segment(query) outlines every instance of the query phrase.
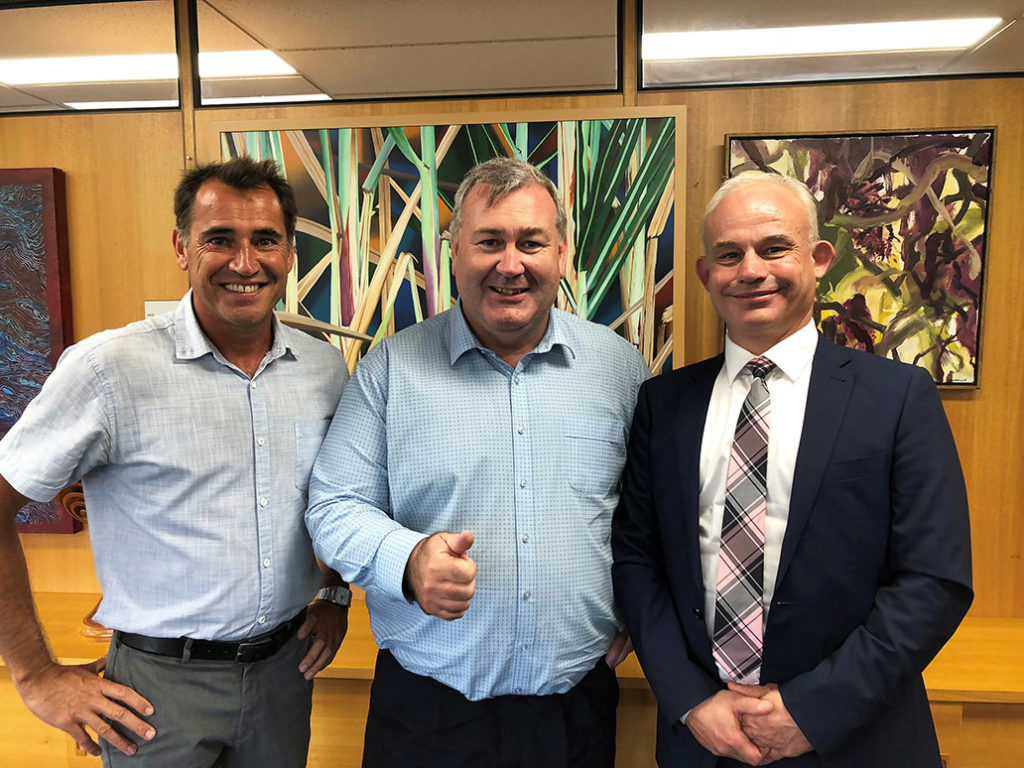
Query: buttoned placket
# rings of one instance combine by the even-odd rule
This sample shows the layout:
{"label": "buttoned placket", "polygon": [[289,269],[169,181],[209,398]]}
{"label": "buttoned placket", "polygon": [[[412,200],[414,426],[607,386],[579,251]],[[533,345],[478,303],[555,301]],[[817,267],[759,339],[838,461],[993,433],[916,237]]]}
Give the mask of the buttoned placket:
{"label": "buttoned placket", "polygon": [[531,676],[533,647],[536,630],[537,615],[535,604],[537,597],[534,593],[537,571],[534,484],[529,413],[529,377],[524,367],[525,359],[520,361],[509,377],[509,392],[513,449],[514,515],[514,545],[517,549],[517,572],[515,610],[514,657],[510,684],[512,693],[519,694],[532,689],[533,681]]}
{"label": "buttoned placket", "polygon": [[248,387],[254,458],[254,515],[256,524],[259,586],[259,598],[254,619],[253,634],[259,634],[271,629],[268,617],[273,606],[275,581],[275,562],[272,548],[273,534],[273,518],[278,501],[273,495],[271,456],[271,441],[283,437],[271,435],[269,415],[263,386],[265,377],[258,372],[248,383]]}

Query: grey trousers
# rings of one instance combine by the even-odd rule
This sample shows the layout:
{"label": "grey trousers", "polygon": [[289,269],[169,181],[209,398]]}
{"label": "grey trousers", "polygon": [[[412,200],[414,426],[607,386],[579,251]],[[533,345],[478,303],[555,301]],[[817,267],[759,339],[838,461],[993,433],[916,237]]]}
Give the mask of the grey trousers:
{"label": "grey trousers", "polygon": [[155,711],[147,720],[158,733],[150,743],[129,732],[124,735],[139,746],[136,755],[128,757],[101,740],[105,768],[255,768],[265,766],[277,768],[304,768],[307,758],[313,685],[297,669],[312,640],[292,638],[275,655],[258,662],[243,665],[230,661],[183,661],[138,651],[116,642],[111,643],[105,675],[108,679],[130,686],[153,704]]}

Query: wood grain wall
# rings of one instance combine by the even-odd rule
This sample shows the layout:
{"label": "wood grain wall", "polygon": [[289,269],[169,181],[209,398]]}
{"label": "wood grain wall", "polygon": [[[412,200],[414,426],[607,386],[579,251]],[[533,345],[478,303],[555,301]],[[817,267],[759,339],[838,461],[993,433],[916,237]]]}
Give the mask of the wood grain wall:
{"label": "wood grain wall", "polygon": [[[721,346],[721,326],[691,269],[699,249],[698,225],[704,204],[722,177],[724,136],[731,133],[783,134],[809,132],[918,130],[994,126],[997,131],[989,241],[986,258],[979,390],[943,392],[967,478],[971,502],[977,597],[972,612],[974,616],[1024,618],[1024,474],[1016,467],[1024,449],[1024,388],[1017,382],[1024,368],[1024,346],[1011,311],[1024,289],[1018,246],[1024,237],[1020,202],[1024,194],[1024,81],[1012,77],[846,85],[725,89],[579,97],[495,99],[198,111],[184,126],[181,112],[16,117],[0,118],[0,167],[57,166],[67,171],[75,331],[77,338],[142,317],[143,300],[177,298],[187,286],[173,262],[169,242],[172,221],[170,195],[178,174],[194,155],[201,161],[217,157],[217,124],[231,121],[308,119],[309,128],[348,118],[577,108],[686,106],[687,115],[686,250],[677,255],[676,273],[686,300],[676,310],[686,363],[716,353]],[[96,591],[86,537],[25,536],[35,589],[50,591]],[[196,136],[196,147],[185,146],[185,136]]]}

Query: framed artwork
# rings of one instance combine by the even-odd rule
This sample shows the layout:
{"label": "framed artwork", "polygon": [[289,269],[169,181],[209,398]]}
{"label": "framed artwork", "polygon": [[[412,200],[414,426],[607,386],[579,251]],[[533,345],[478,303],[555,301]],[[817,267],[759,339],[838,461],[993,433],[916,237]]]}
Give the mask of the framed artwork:
{"label": "framed artwork", "polygon": [[[68,262],[64,173],[56,168],[0,170],[0,396],[0,437],[8,431],[40,389],[65,347],[72,339]],[[69,515],[57,499],[48,503],[31,503],[18,512],[18,527],[21,532],[70,533],[80,529],[80,524]]]}
{"label": "framed artwork", "polygon": [[458,294],[450,273],[450,246],[446,234],[456,187],[470,167],[496,155],[515,156],[537,165],[555,184],[568,212],[569,267],[558,296],[558,307],[611,327],[636,345],[655,372],[672,363],[672,268],[677,234],[674,213],[681,182],[677,115],[618,109],[612,115],[548,114],[447,117],[395,119],[393,124],[322,127],[229,126],[218,131],[222,159],[241,155],[275,159],[295,189],[299,207],[296,264],[280,314],[287,323],[323,333],[344,351],[350,368],[382,337],[453,306]]}
{"label": "framed artwork", "polygon": [[940,132],[818,135],[773,137],[727,136],[729,176],[751,169],[776,172],[805,181],[817,201],[820,236],[835,245],[836,259],[819,283],[815,312],[819,330],[833,342],[925,367],[939,385],[979,385],[979,347],[983,280],[994,129],[972,129]]}

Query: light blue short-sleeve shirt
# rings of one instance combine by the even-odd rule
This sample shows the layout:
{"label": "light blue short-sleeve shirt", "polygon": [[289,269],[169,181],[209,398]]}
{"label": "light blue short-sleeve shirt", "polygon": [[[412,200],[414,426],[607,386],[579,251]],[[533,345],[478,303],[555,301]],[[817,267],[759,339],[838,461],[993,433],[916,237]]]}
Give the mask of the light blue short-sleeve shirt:
{"label": "light blue short-sleeve shirt", "polygon": [[0,472],[22,495],[44,501],[75,480],[83,481],[94,562],[104,598],[95,619],[111,628],[154,636],[234,640],[263,633],[293,616],[312,599],[321,580],[304,520],[310,469],[348,375],[343,358],[333,347],[274,321],[274,344],[251,379],[222,356],[200,330],[188,293],[176,311],[93,336],[67,349],[42,389],[0,444]]}

